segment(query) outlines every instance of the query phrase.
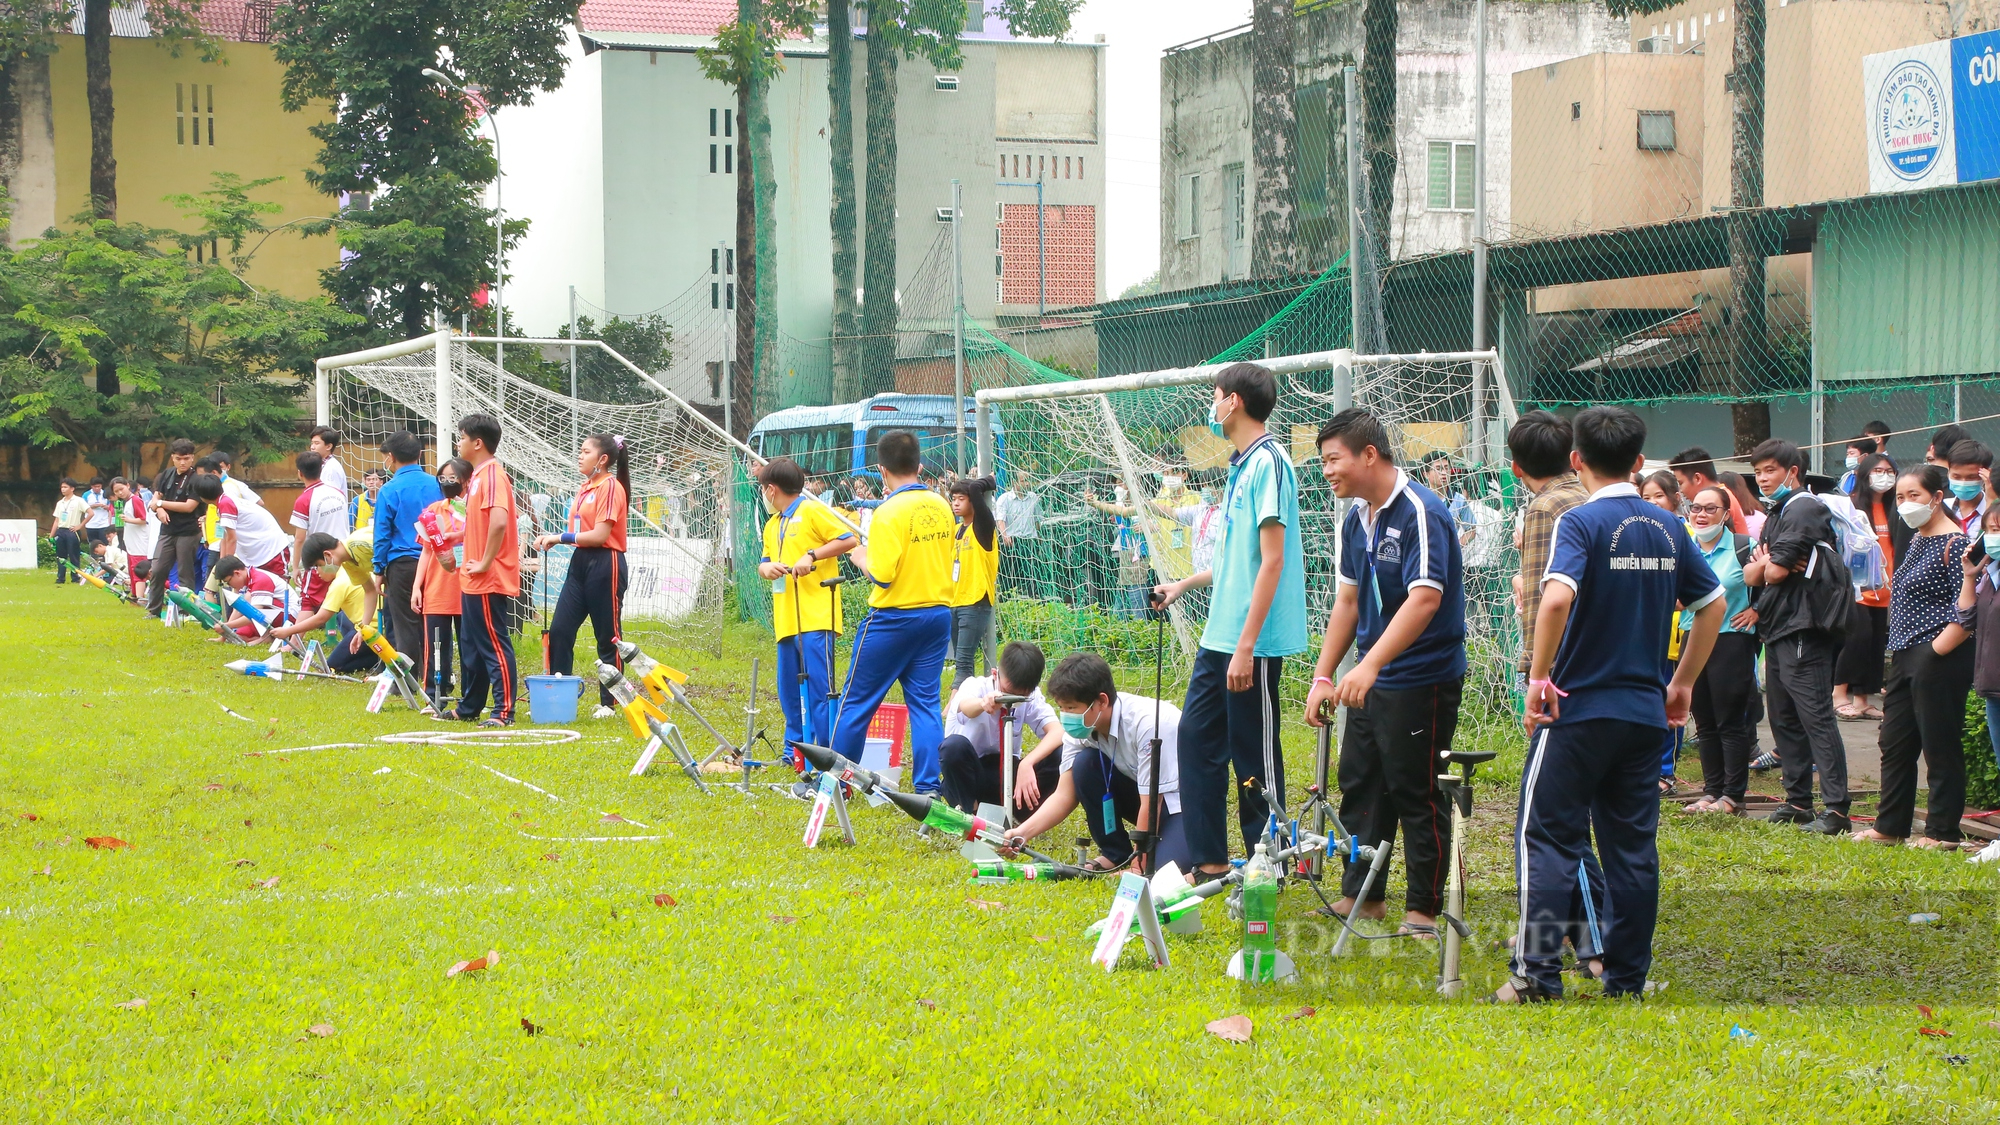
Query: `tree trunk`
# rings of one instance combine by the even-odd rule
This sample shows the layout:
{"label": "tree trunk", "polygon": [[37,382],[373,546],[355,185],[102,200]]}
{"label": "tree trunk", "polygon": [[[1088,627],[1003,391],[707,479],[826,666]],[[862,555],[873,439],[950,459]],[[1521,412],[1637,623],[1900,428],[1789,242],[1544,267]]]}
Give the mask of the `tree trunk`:
{"label": "tree trunk", "polygon": [[735,298],[734,322],[736,338],[735,359],[730,368],[732,421],[738,438],[746,437],[755,420],[755,389],[757,358],[754,285],[757,273],[754,182],[747,165],[747,149],[741,143],[749,105],[749,93],[746,83],[738,89],[736,141],[736,267],[733,279],[725,276],[725,284],[733,281]]}
{"label": "tree trunk", "polygon": [[866,51],[866,183],[862,395],[895,390],[897,251],[896,218],[897,166],[896,103],[899,56],[888,29],[871,19]]}
{"label": "tree trunk", "polygon": [[1394,187],[1397,164],[1396,132],[1398,0],[1366,0],[1362,15],[1364,43],[1358,74],[1363,111],[1363,155],[1368,179],[1369,231],[1377,270],[1386,267],[1390,261]]}
{"label": "tree trunk", "polygon": [[[16,181],[20,171],[21,155],[21,123],[20,104],[16,87],[17,59],[0,59],[0,196],[11,200],[18,196]],[[10,225],[0,233],[0,247],[10,246],[19,236]]]}
{"label": "tree trunk", "polygon": [[[1251,270],[1255,278],[1290,276],[1299,270],[1294,187],[1296,116],[1294,97],[1294,0],[1256,0],[1253,12],[1252,60],[1253,78],[1252,149],[1254,168],[1254,228]],[[1231,206],[1225,204],[1225,223]]]}
{"label": "tree trunk", "polygon": [[[780,267],[775,239],[777,221],[775,168],[772,155],[768,76],[753,73],[748,84],[747,111],[738,126],[743,158],[747,159],[753,187],[756,272],[752,284],[756,349],[756,383],[754,404],[760,416],[780,408],[781,393],[779,333],[779,303],[775,289]],[[754,10],[755,26],[764,25],[763,0],[743,0],[743,8]]]}
{"label": "tree trunk", "polygon": [[93,214],[99,218],[115,220],[117,208],[116,187],[116,163],[113,152],[113,101],[111,67],[111,0],[84,0],[85,21],[84,46],[87,97],[91,140],[89,185]]}
{"label": "tree trunk", "polygon": [[[1739,0],[1736,12],[1733,73],[1729,79],[1734,101],[1730,178],[1732,212],[1728,227],[1730,262],[1730,392],[1736,396],[1768,393],[1769,350],[1766,321],[1766,243],[1759,226],[1743,210],[1764,206],[1765,47],[1766,11],[1765,0]],[[1731,406],[1737,454],[1746,453],[1758,442],[1769,437],[1769,402],[1738,401]]]}
{"label": "tree trunk", "polygon": [[856,301],[858,261],[857,248],[857,195],[854,175],[852,77],[853,42],[848,0],[828,0],[826,9],[829,43],[829,133],[832,186],[831,241],[834,292],[832,308],[832,400],[839,404],[860,399],[860,364]]}

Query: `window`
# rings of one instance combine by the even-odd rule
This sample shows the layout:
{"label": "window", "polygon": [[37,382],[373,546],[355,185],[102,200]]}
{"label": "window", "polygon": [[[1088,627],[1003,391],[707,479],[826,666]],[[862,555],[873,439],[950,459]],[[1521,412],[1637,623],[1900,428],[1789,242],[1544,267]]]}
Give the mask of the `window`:
{"label": "window", "polygon": [[1004,256],[996,252],[995,259],[996,277],[1004,275]]}
{"label": "window", "polygon": [[1574,121],[1580,120],[1581,110],[1581,102],[1573,102],[1571,105],[1571,120]]}
{"label": "window", "polygon": [[719,170],[718,159],[718,145],[712,144],[709,147],[709,158],[710,172],[715,173]]}
{"label": "window", "polygon": [[1638,111],[1638,149],[1653,151],[1672,151],[1676,149],[1675,115],[1673,111]]}
{"label": "window", "polygon": [[733,109],[725,108],[723,111],[723,137],[729,137],[733,136]]}
{"label": "window", "polygon": [[1248,276],[1248,185],[1244,165],[1232,164],[1223,169],[1226,214],[1224,221],[1228,257],[1227,277],[1239,278]]}
{"label": "window", "polygon": [[970,32],[983,32],[985,28],[985,0],[967,0],[967,15],[963,31]]}
{"label": "window", "polygon": [[711,283],[711,305],[712,309],[719,309],[721,305],[720,283]]}
{"label": "window", "polygon": [[953,75],[936,75],[935,80],[935,90],[939,92],[955,92],[959,91],[960,81],[959,76]]}
{"label": "window", "polygon": [[721,274],[721,248],[712,248],[711,253],[711,274]]}
{"label": "window", "polygon": [[719,110],[711,107],[709,124],[710,128],[710,137],[718,136]]}
{"label": "window", "polygon": [[1197,173],[1180,176],[1177,215],[1177,226],[1179,237],[1183,240],[1197,238],[1200,233],[1200,177]]}
{"label": "window", "polygon": [[723,170],[724,174],[734,174],[733,163],[733,145],[724,145],[722,154],[723,156]]}
{"label": "window", "polygon": [[725,308],[732,310],[735,308],[734,299],[734,293],[735,287],[733,283],[728,283],[724,285],[725,295]]}
{"label": "window", "polygon": [[1475,202],[1475,146],[1468,142],[1430,142],[1428,177],[1428,209],[1433,210],[1471,211]]}
{"label": "window", "polygon": [[725,272],[733,276],[734,272],[734,248],[725,248],[724,254],[725,268]]}
{"label": "window", "polygon": [[717,399],[722,398],[722,387],[723,365],[722,361],[708,361],[705,365],[710,387],[710,397]]}
{"label": "window", "polygon": [[177,145],[215,145],[214,102],[214,89],[212,85],[188,84],[176,83],[176,123]]}
{"label": "window", "polygon": [[1076,158],[1077,164],[1077,178],[1084,178],[1084,157],[1080,156]]}

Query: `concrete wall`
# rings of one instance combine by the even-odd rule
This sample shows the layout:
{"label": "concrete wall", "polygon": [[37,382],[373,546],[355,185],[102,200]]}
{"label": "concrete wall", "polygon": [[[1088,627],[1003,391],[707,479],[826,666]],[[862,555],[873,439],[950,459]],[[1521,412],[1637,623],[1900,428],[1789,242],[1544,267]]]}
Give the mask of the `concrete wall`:
{"label": "concrete wall", "polygon": [[[1703,214],[1703,62],[1699,56],[1599,53],[1515,73],[1512,77],[1514,166],[1512,235],[1532,237],[1625,227]],[[1675,114],[1676,150],[1642,150],[1637,143],[1638,118],[1641,111],[1667,111]]]}
{"label": "concrete wall", "polygon": [[502,111],[504,200],[510,213],[532,218],[529,234],[509,253],[506,302],[518,329],[536,335],[549,335],[569,320],[569,287],[574,285],[581,300],[606,307],[604,184],[604,67],[613,54],[599,51],[586,56],[573,32],[563,50],[568,64],[562,87],[539,94],[531,105]]}
{"label": "concrete wall", "polygon": [[[111,41],[114,113],[114,153],[118,166],[119,220],[179,230],[194,230],[199,224],[165,201],[165,196],[209,190],[215,172],[232,172],[247,180],[282,177],[254,194],[256,199],[277,203],[283,210],[263,219],[269,225],[333,213],[334,201],[309,187],[304,172],[313,165],[320,145],[306,130],[327,116],[323,106],[288,114],[278,105],[283,70],[266,44],[224,43],[225,61],[206,63],[186,50],[177,58],[155,40],[118,37]],[[53,141],[32,166],[27,163],[35,148],[23,150],[25,179],[36,190],[16,237],[37,235],[52,222],[61,223],[88,208],[90,133],[84,85],[83,43],[80,36],[61,35],[49,65],[48,135]],[[301,298],[320,295],[319,272],[338,262],[338,244],[330,237],[309,238],[282,231],[265,242],[245,274],[253,284]],[[185,99],[189,87],[199,87],[206,111],[212,89],[214,113],[202,112],[202,144],[194,145],[185,120],[177,133],[176,85]],[[37,114],[23,105],[24,125]],[[214,120],[213,144],[209,144],[209,119]],[[50,178],[54,185],[52,199],[45,190]]]}
{"label": "concrete wall", "polygon": [[[1250,256],[1241,248],[1231,256],[1226,168],[1242,163],[1254,184],[1250,158],[1251,101],[1249,35],[1242,33],[1169,55],[1162,61],[1161,252],[1163,288],[1175,289],[1239,277]],[[1402,258],[1470,244],[1471,212],[1430,209],[1427,188],[1430,142],[1472,142],[1475,104],[1473,46],[1475,5],[1469,0],[1404,0],[1398,9],[1398,171],[1393,188],[1392,253]],[[1630,27],[1596,3],[1501,0],[1488,5],[1488,157],[1486,163],[1489,220],[1496,237],[1506,234],[1510,218],[1512,73],[1594,51],[1627,49]],[[1303,92],[1324,82],[1326,137],[1301,136],[1299,150],[1325,152],[1326,165],[1298,169],[1299,180],[1323,176],[1326,229],[1311,229],[1303,203],[1301,238],[1309,269],[1323,268],[1345,248],[1345,125],[1340,68],[1360,58],[1362,39],[1360,0],[1352,0],[1299,15],[1295,31],[1296,82]],[[1195,238],[1183,238],[1180,179],[1190,173],[1205,180]]]}
{"label": "concrete wall", "polygon": [[[1101,43],[1004,43],[994,44],[996,89],[994,110],[996,182],[1025,183],[1041,178],[1044,205],[1051,208],[1092,207],[1094,219],[1089,241],[1095,267],[1085,304],[1106,300],[1104,212],[1107,150],[1103,114],[1106,75]],[[974,213],[968,205],[966,240],[968,308],[973,308],[972,292],[979,289],[989,316],[1027,316],[1037,311],[1030,302],[1005,303],[986,281],[991,275],[984,267],[1001,248],[995,213]],[[1027,215],[1033,217],[1034,188],[997,188],[996,201],[1028,207]],[[1010,278],[1038,272],[1039,262],[1009,258],[1006,271]]]}
{"label": "concrete wall", "polygon": [[56,154],[49,61],[45,58],[15,60],[8,69],[19,114],[19,164],[10,182],[4,185],[12,210],[7,239],[10,246],[19,246],[23,240],[35,238],[57,223]]}

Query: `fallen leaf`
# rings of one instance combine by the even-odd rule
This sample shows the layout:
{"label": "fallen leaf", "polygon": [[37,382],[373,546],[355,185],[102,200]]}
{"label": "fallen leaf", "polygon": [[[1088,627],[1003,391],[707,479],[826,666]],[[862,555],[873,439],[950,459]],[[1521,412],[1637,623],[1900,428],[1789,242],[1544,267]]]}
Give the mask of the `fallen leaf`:
{"label": "fallen leaf", "polygon": [[520,1021],[523,1030],[530,1038],[543,1032],[546,1029],[540,1025],[533,1024],[527,1017],[522,1017]]}
{"label": "fallen leaf", "polygon": [[260,757],[265,756],[263,752],[255,751],[246,752],[245,757]]}
{"label": "fallen leaf", "polygon": [[798,921],[795,916],[773,914],[769,916],[770,921],[777,924],[789,924]]}
{"label": "fallen leaf", "polygon": [[456,963],[448,969],[446,974],[448,978],[464,973],[476,972],[491,968],[498,963],[498,953],[496,949],[481,957]]}
{"label": "fallen leaf", "polygon": [[615,813],[607,813],[600,817],[600,823],[618,822],[620,823],[627,822],[625,818]]}
{"label": "fallen leaf", "polygon": [[19,818],[31,821],[36,821],[40,819],[37,813],[25,812],[18,814]]}
{"label": "fallen leaf", "polygon": [[1281,1017],[1281,1019],[1289,1021],[1305,1019],[1316,1015],[1316,1008],[1309,1006],[1304,1006],[1296,1011],[1287,1015]]}
{"label": "fallen leaf", "polygon": [[218,791],[225,787],[219,783],[211,783],[204,786],[204,791]]}
{"label": "fallen leaf", "polygon": [[514,811],[509,814],[510,819],[523,819],[524,814],[518,811]]}
{"label": "fallen leaf", "polygon": [[1918,1034],[1926,1037],[1937,1038],[1947,1038],[1952,1036],[1952,1032],[1942,1028],[1927,1026],[1918,1028]]}
{"label": "fallen leaf", "polygon": [[228,865],[237,868],[248,866],[255,866],[255,861],[248,858],[241,858],[230,861]]}
{"label": "fallen leaf", "polygon": [[1987,1021],[1985,1025],[1988,1029],[2000,1030],[2000,1020],[1994,1021]]}
{"label": "fallen leaf", "polygon": [[147,1006],[147,1000],[143,997],[136,997],[132,999],[118,1004],[117,1003],[116,1007],[129,1010],[137,1010],[142,1009]]}
{"label": "fallen leaf", "polygon": [[1935,1018],[1933,1009],[1928,1005],[1919,1003],[1916,1006],[1926,1022],[1932,1022]]}
{"label": "fallen leaf", "polygon": [[560,856],[556,853],[545,853],[541,858],[545,861],[556,862],[560,862]]}
{"label": "fallen leaf", "polygon": [[1236,1015],[1212,1021],[1205,1025],[1205,1030],[1221,1039],[1233,1042],[1250,1042],[1253,1030],[1252,1023],[1248,1016]]}
{"label": "fallen leaf", "polygon": [[927,1010],[935,1010],[937,1006],[935,1001],[927,998],[920,998],[916,1001]]}
{"label": "fallen leaf", "polygon": [[321,849],[330,851],[334,850],[338,850],[337,846],[330,844],[332,843],[323,842],[318,845]]}
{"label": "fallen leaf", "polygon": [[984,910],[989,910],[1004,909],[1006,904],[1001,902],[976,898],[968,898],[967,903]]}
{"label": "fallen leaf", "polygon": [[660,893],[653,896],[652,900],[654,904],[659,907],[673,907],[678,905],[677,901],[671,894],[665,893]]}
{"label": "fallen leaf", "polygon": [[110,850],[133,847],[129,843],[116,837],[106,836],[94,836],[85,838],[84,842],[92,848]]}
{"label": "fallen leaf", "polygon": [[307,1030],[309,1035],[316,1037],[329,1037],[336,1033],[333,1025],[326,1023],[320,1023],[310,1026]]}
{"label": "fallen leaf", "polygon": [[45,867],[39,872],[31,872],[31,875],[52,876],[52,865],[45,864]]}
{"label": "fallen leaf", "polygon": [[1031,936],[1033,941],[1040,943],[1052,940],[1052,935],[1036,934]]}
{"label": "fallen leaf", "polygon": [[247,829],[253,826],[253,822],[251,818],[247,818],[242,822]]}
{"label": "fallen leaf", "polygon": [[280,882],[280,877],[273,876],[269,878],[253,884],[253,888],[271,889],[275,888]]}

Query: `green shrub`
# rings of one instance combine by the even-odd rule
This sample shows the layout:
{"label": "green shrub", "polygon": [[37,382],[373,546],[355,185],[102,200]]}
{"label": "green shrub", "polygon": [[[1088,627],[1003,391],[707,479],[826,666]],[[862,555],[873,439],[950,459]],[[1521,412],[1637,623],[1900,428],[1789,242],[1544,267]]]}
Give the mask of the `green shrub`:
{"label": "green shrub", "polygon": [[1986,810],[2000,808],[2000,766],[1996,761],[1987,726],[1985,700],[1974,692],[1968,696],[1963,747],[1966,776],[1966,800],[1968,809]]}
{"label": "green shrub", "polygon": [[39,537],[37,541],[37,566],[44,568],[54,568],[57,556],[57,551],[52,539],[45,537]]}

